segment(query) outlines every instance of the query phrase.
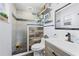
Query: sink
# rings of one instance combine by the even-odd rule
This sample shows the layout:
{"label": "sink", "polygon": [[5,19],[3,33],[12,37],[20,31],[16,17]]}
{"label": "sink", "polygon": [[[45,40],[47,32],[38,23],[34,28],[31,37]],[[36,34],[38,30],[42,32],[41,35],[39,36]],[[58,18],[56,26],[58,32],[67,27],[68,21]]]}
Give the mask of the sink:
{"label": "sink", "polygon": [[56,46],[57,48],[63,51],[72,56],[79,56],[79,44],[73,42],[73,43],[66,40],[45,40],[52,45]]}

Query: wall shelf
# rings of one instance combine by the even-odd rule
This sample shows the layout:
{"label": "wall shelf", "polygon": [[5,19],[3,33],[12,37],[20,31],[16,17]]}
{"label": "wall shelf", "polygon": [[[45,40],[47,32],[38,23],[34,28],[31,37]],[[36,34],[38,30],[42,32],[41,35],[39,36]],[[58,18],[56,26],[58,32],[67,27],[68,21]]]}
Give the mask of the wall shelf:
{"label": "wall shelf", "polygon": [[50,6],[51,6],[50,3],[45,3],[41,8],[41,12],[40,10],[39,15],[43,15],[42,14],[44,15],[48,13],[52,10]]}
{"label": "wall shelf", "polygon": [[53,9],[50,8],[46,8],[40,12],[39,15],[43,14],[44,15],[48,13]]}

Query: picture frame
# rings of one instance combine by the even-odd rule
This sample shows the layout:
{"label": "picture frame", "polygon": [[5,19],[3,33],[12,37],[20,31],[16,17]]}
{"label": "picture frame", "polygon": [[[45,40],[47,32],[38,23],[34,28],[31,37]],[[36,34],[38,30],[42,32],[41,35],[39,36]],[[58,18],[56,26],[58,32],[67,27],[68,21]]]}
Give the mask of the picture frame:
{"label": "picture frame", "polygon": [[6,22],[8,22],[8,17],[6,9],[5,3],[0,3],[0,20]]}

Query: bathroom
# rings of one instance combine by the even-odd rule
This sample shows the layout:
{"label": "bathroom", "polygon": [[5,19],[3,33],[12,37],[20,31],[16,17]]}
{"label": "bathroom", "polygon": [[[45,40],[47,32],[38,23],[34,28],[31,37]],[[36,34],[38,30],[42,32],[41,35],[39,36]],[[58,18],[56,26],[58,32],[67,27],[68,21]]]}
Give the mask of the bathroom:
{"label": "bathroom", "polygon": [[[79,14],[77,11],[79,10],[78,7],[79,7],[79,3],[15,3],[7,4],[9,3],[2,4],[4,3],[0,4],[1,7],[0,6],[1,11],[0,11],[1,13],[4,8],[2,8],[5,5],[7,13],[6,13],[8,16],[7,20],[1,20],[0,23],[0,28],[1,28],[0,32],[3,33],[4,33],[4,30],[2,29],[6,29],[5,33],[7,34],[0,34],[2,37],[0,37],[1,42],[0,42],[1,44],[0,55],[4,55],[7,56],[5,55],[14,56],[74,56],[79,55],[79,50],[78,52],[79,46],[79,38],[78,17],[77,17]],[[4,53],[3,54],[2,50],[5,50],[3,51],[7,53]],[[5,39],[7,39],[7,42],[5,42]],[[6,46],[8,45],[8,47],[4,47]],[[4,38],[4,36],[5,36],[7,37]],[[0,19],[2,19],[1,16]],[[75,18],[75,22],[74,20]],[[4,40],[1,40],[2,39]],[[69,48],[71,49],[68,49]]]}

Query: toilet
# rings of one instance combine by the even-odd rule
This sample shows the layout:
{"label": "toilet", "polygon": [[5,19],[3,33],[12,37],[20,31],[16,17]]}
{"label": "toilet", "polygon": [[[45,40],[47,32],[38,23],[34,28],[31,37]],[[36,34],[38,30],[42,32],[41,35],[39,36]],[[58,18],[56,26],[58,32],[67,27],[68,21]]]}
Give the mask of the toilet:
{"label": "toilet", "polygon": [[34,56],[44,56],[44,52],[45,44],[45,40],[46,39],[42,38],[40,43],[33,44],[31,47],[31,48],[33,52]]}

